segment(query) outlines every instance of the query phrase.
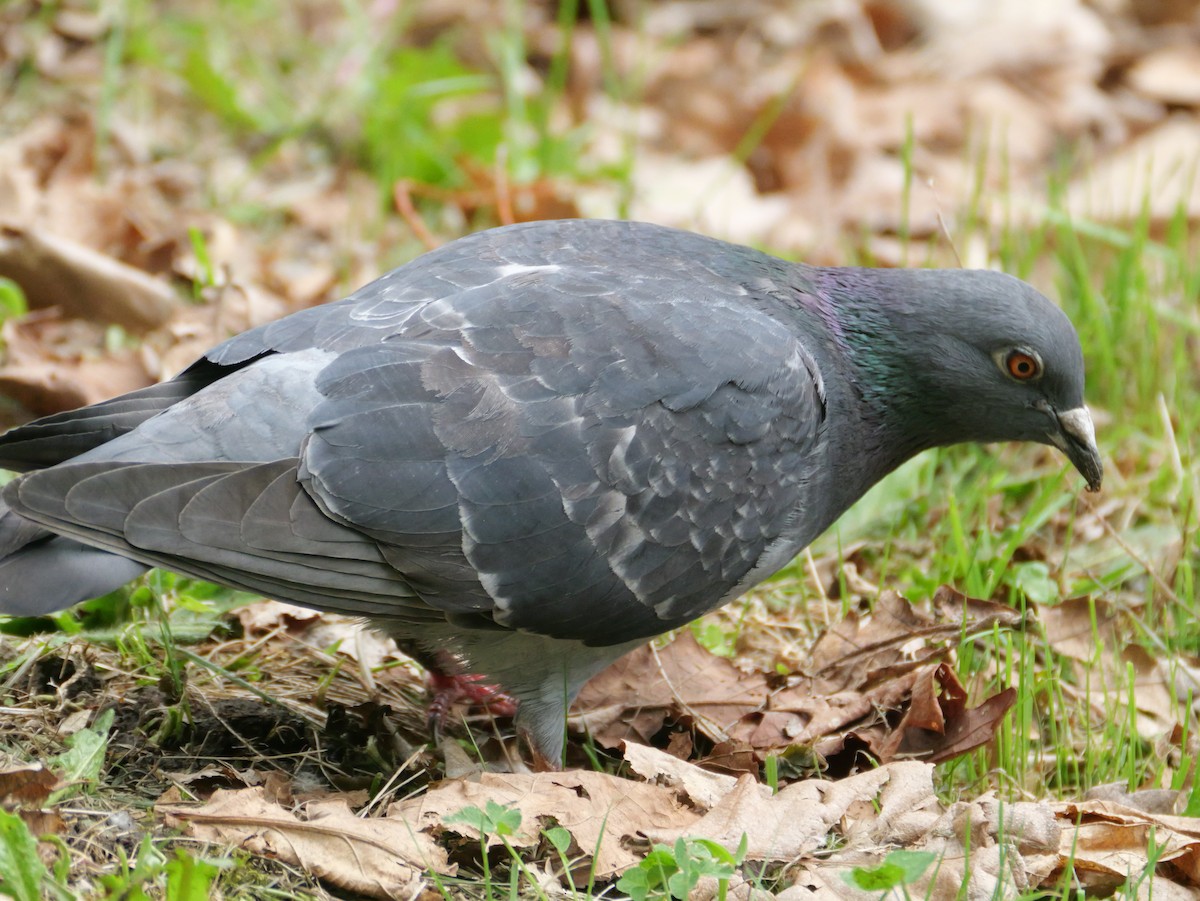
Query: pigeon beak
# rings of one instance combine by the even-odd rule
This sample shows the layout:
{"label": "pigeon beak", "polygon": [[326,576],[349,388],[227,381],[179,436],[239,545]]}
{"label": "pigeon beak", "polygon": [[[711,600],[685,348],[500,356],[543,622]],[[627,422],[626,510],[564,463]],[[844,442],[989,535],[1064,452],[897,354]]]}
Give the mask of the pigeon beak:
{"label": "pigeon beak", "polygon": [[1093,420],[1086,406],[1081,406],[1062,412],[1054,411],[1060,431],[1051,437],[1054,442],[1065,454],[1086,480],[1089,491],[1095,492],[1100,490],[1103,476],[1103,469],[1096,441]]}

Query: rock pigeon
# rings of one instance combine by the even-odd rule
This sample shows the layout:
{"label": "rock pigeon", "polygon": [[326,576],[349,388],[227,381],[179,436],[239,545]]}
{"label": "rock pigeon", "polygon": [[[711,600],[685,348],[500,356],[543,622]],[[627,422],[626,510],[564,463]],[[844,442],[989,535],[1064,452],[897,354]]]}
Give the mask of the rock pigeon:
{"label": "rock pigeon", "polygon": [[679,230],[634,222],[567,220],[518,224],[477,233],[433,250],[335,303],[298,312],[226,340],[170,381],[75,411],[49,416],[0,436],[0,466],[25,473],[5,486],[0,521],[0,611],[38,615],[111,591],[152,565],[310,607],[364,617],[428,661],[440,655],[496,682],[518,700],[517,723],[541,766],[561,766],[566,708],[587,679],[630,649],[738,597],[791,560],[883,476],[923,449],[963,442],[1034,441],[1059,447],[1095,491],[1102,478],[1077,334],[1066,316],[1025,282],[991,271],[816,268]]}

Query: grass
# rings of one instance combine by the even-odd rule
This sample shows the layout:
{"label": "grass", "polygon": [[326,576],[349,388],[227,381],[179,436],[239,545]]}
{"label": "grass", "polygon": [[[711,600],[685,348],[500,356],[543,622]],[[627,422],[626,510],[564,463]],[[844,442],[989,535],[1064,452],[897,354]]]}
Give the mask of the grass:
{"label": "grass", "polygon": [[[980,178],[947,244],[964,246],[981,236],[1002,268],[1029,279],[1059,300],[1080,331],[1108,474],[1101,499],[1079,498],[1079,478],[1054,454],[1034,448],[954,448],[925,454],[884,481],[811,550],[816,557],[841,557],[850,546],[860,575],[920,601],[944,583],[1030,611],[1092,594],[1116,619],[1109,629],[1093,607],[1094,653],[1084,659],[1063,652],[1033,616],[1022,630],[963,636],[957,650],[958,669],[976,699],[1015,684],[1019,698],[993,745],[939,767],[940,787],[949,800],[995,788],[1008,798],[1075,797],[1102,783],[1193,789],[1189,813],[1200,813],[1200,800],[1190,776],[1198,748],[1189,690],[1173,698],[1184,731],[1167,754],[1145,733],[1130,645],[1160,662],[1173,686],[1186,684],[1185,659],[1200,650],[1196,505],[1200,475],[1195,436],[1200,435],[1200,275],[1195,240],[1183,211],[1162,229],[1145,215],[1126,228],[1074,220],[1063,210],[1061,184],[1051,185],[1044,214],[1027,220],[1014,211],[998,234],[987,226],[984,172],[1007,164],[984,143],[972,150]],[[568,37],[584,8],[599,39],[606,93],[618,101],[637,97],[638,85],[617,75],[607,6],[597,0],[559,4],[559,45],[544,58],[546,92],[532,97],[521,86],[529,52],[517,0],[506,2],[500,26],[482,45],[487,65],[466,64],[447,41],[400,43],[409,22],[401,14],[380,28],[351,3],[321,43],[275,0],[168,5],[123,0],[105,39],[96,135],[101,161],[109,156],[116,117],[195,116],[199,155],[245,154],[253,177],[266,177],[297,146],[323,166],[363,170],[379,187],[381,221],[394,183],[403,180],[449,193],[504,178],[519,184],[559,178],[573,185],[608,179],[627,192],[635,147],[631,138],[618,165],[591,166],[583,153],[590,127],[556,118],[568,90]],[[234,597],[158,574],[141,586],[42,624],[44,638],[0,668],[6,686],[45,646],[82,638],[111,643],[138,681],[183,698],[198,669],[181,643],[208,633]],[[230,897],[267,897],[280,874],[242,856],[220,865],[155,835],[114,857],[100,883],[103,897],[203,897],[215,884]],[[214,184],[210,202],[249,227],[282,228],[275,214],[241,195],[247,184]],[[777,610],[799,615],[806,598],[778,589],[805,581],[799,564],[761,592]],[[700,632],[709,644],[734,652],[739,624],[734,611],[707,620]],[[47,869],[31,874],[30,890],[70,894],[66,875]],[[25,70],[14,87],[14,104],[48,97],[32,70]],[[688,850],[662,848],[651,855],[666,883],[665,863],[688,873]],[[747,159],[781,107],[771,105],[736,152]],[[251,654],[225,663],[250,686],[261,663]],[[903,140],[906,199],[912,194],[912,122]],[[104,776],[88,771],[78,778],[101,798]],[[26,839],[6,818],[0,832],[28,851]],[[508,893],[504,877],[492,872],[484,893]],[[452,219],[452,205],[426,201],[425,210]],[[44,32],[51,3],[24,27]],[[470,225],[493,224],[496,210],[482,208]],[[295,897],[322,890],[293,881]],[[1066,879],[1057,898],[1077,897]],[[1138,876],[1118,896],[1134,898]],[[199,251],[209,282],[213,264]]]}

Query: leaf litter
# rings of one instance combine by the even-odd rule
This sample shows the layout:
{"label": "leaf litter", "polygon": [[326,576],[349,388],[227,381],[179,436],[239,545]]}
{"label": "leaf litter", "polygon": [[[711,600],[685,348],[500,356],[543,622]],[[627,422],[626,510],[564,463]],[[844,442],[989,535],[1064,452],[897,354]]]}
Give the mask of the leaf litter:
{"label": "leaf litter", "polygon": [[[476,865],[483,847],[496,854],[498,835],[482,835],[454,815],[490,803],[518,813],[520,825],[506,840],[518,853],[542,858],[548,829],[564,828],[571,837],[567,866],[549,866],[543,878],[564,885],[612,878],[638,863],[653,845],[697,834],[732,847],[746,837],[746,860],[759,862],[796,897],[850,897],[842,874],[881,864],[890,848],[932,851],[940,865],[923,889],[940,898],[967,883],[970,897],[988,897],[1001,885],[1024,888],[1055,884],[1067,862],[1089,864],[1089,886],[1108,886],[1145,847],[1146,830],[1152,826],[1165,863],[1187,883],[1197,848],[1194,820],[1173,813],[1187,793],[1167,791],[1151,811],[1125,795],[1069,803],[1001,802],[992,795],[947,805],[935,791],[932,760],[965,736],[985,742],[999,718],[972,719],[971,713],[1004,702],[1005,692],[973,708],[962,707],[945,641],[965,627],[978,628],[1015,617],[1012,610],[942,590],[927,610],[889,594],[870,612],[834,625],[816,644],[810,674],[783,678],[739,671],[732,661],[709,654],[685,631],[665,647],[636,652],[589,685],[574,713],[575,725],[596,720],[592,740],[613,749],[629,768],[627,776],[577,769],[562,773],[495,772],[500,756],[455,778],[438,781],[431,762],[419,754],[398,763],[398,772],[427,773],[381,811],[359,789],[314,788],[312,777],[259,769],[262,758],[250,753],[246,770],[227,764],[232,749],[217,750],[217,761],[200,767],[191,751],[171,767],[172,754],[164,755],[159,775],[168,777],[154,816],[197,840],[235,848],[304,869],[331,885],[375,898],[414,893]],[[396,652],[355,643],[362,624],[272,602],[238,608],[248,645],[269,648],[278,641],[309,648],[313,631],[323,630],[324,652],[263,686],[289,707],[288,682],[300,693],[340,656],[325,703],[351,703],[388,685]],[[850,735],[861,736],[841,778],[806,778],[775,790],[759,781],[759,767],[733,772],[705,757],[704,749],[741,741],[749,761],[790,753],[798,744],[845,750]],[[0,769],[0,787],[9,786],[6,804],[50,832],[63,829],[34,819],[60,779],[42,767]],[[829,720],[799,716],[800,692],[851,699]],[[692,761],[646,743],[675,745],[664,732],[691,732]],[[791,737],[779,722],[762,731],[763,713],[780,713],[803,729]],[[212,705],[233,686],[193,682]],[[411,673],[403,667],[409,706],[420,709]],[[369,688],[358,668],[359,660],[376,669]],[[338,766],[338,756],[326,745],[321,766]],[[822,761],[829,771],[838,769],[835,753]],[[119,730],[110,740],[114,750],[125,746]],[[263,720],[249,709],[248,729]],[[86,686],[76,702],[89,702]]]}
{"label": "leaf litter", "polygon": [[[371,279],[397,252],[416,253],[412,197],[445,205],[437,234],[458,232],[470,221],[621,213],[840,262],[845,234],[860,235],[869,255],[883,262],[945,257],[946,200],[980,191],[988,221],[1045,224],[1043,173],[1064,144],[1083,142],[1093,156],[1065,190],[1070,215],[1107,222],[1200,217],[1196,180],[1190,178],[1200,53],[1180,35],[1178,5],[997,4],[954,16],[935,4],[655,4],[637,32],[618,20],[604,48],[591,27],[574,30],[566,102],[575,117],[597,124],[579,154],[605,166],[622,161],[621,132],[633,124],[639,147],[626,190],[602,180],[509,183],[499,170],[465,163],[466,187],[394,186],[398,216],[378,216],[378,187],[367,175],[284,143],[266,165],[248,165],[243,148],[217,133],[192,141],[176,86],[153,86],[176,114],[140,121],[120,107],[101,125],[92,112],[111,20],[70,2],[48,11],[49,29],[25,27],[29,3],[0,8],[0,67],[29,67],[64,93],[36,111],[7,104],[0,127],[0,274],[18,283],[34,313],[4,322],[0,392],[24,406],[11,419],[87,403],[171,375],[216,340]],[[1199,897],[1195,835],[1185,793],[1160,788],[1153,810],[1139,792],[1064,802],[1000,802],[992,795],[948,805],[935,794],[932,764],[989,743],[1014,697],[1012,687],[984,697],[960,680],[952,651],[963,634],[1038,625],[1061,658],[1135,672],[1137,732],[1179,761],[1195,749],[1179,725],[1179,698],[1195,692],[1196,666],[1121,644],[1135,610],[1121,598],[1071,599],[1021,620],[1010,608],[944,591],[922,609],[885,590],[871,606],[847,598],[813,642],[813,626],[772,621],[753,656],[713,657],[685,631],[670,644],[633,653],[587,688],[571,720],[637,776],[484,772],[519,762],[505,724],[469,716],[470,755],[446,741],[461,776],[439,783],[437,757],[424,748],[420,678],[395,650],[356,624],[262,605],[240,608],[236,636],[206,639],[183,689],[191,736],[171,726],[177,691],[109,649],[5,640],[6,695],[23,703],[0,724],[0,808],[17,811],[36,834],[66,834],[73,827],[48,801],[69,773],[53,771],[65,737],[87,732],[102,708],[116,711],[106,773],[200,838],[290,862],[346,889],[377,897],[411,893],[478,861],[479,836],[452,815],[491,801],[521,812],[521,827],[507,840],[545,864],[548,885],[634,866],[654,843],[702,833],[736,844],[743,832],[751,860],[771,862],[788,898],[857,898],[841,876],[882,862],[891,847],[935,850],[941,863],[914,896],[988,898],[1000,887],[1052,886],[1070,863],[1088,891],[1107,892],[1147,866],[1147,835],[1157,843],[1154,898]],[[445,36],[466,59],[487,59],[480,35],[501,27],[465,0],[415,6],[412,27]],[[531,3],[525,29],[533,61],[546,60],[559,38],[548,11]],[[219,194],[215,208],[254,204],[288,226],[263,236],[214,211],[208,190]],[[395,800],[381,813],[367,773],[381,761],[395,768]],[[637,104],[604,90],[609,64],[644,80]],[[1078,691],[1098,723],[1109,715],[1117,687],[1101,681]],[[544,834],[566,827],[576,865],[557,873]],[[840,574],[859,598],[879,593],[848,561]],[[772,758],[790,766],[777,793],[757,781]],[[115,816],[105,842],[130,846],[139,828]],[[991,265],[988,248],[968,245],[965,263]],[[1076,524],[1081,539],[1104,534],[1087,514]],[[219,665],[252,660],[253,682]],[[337,28],[316,3],[307,27]],[[912,130],[911,186],[902,157],[906,131]],[[811,47],[799,78],[789,47]],[[741,141],[761,124],[761,141],[744,156]],[[1001,146],[1005,165],[977,164]],[[789,781],[802,772],[843,778]]]}
{"label": "leaf litter", "polygon": [[933,852],[940,864],[933,875],[908,887],[924,897],[954,897],[965,884],[968,898],[991,898],[1004,886],[1023,891],[1053,885],[1068,864],[1082,870],[1088,890],[1110,890],[1121,884],[1134,864],[1144,858],[1146,831],[1153,828],[1165,885],[1195,883],[1200,833],[1194,818],[1139,810],[1131,801],[1003,802],[990,793],[972,801],[946,805],[935,792],[932,763],[896,761],[837,780],[805,779],[773,791],[752,777],[719,775],[649,746],[626,742],[622,754],[640,780],[581,770],[559,773],[485,773],[432,785],[417,797],[392,804],[384,816],[361,818],[339,799],[301,804],[288,809],[266,800],[260,787],[218,792],[201,805],[160,804],[157,811],[192,837],[248,849],[299,865],[344,888],[382,899],[415,891],[434,875],[455,876],[463,848],[499,847],[502,839],[465,824],[457,812],[490,803],[519,814],[517,828],[504,840],[513,848],[532,851],[546,842],[545,830],[559,826],[570,834],[572,869],[554,874],[568,884],[581,873],[603,880],[638,864],[652,844],[697,834],[732,848],[744,840],[746,860],[774,864],[791,884],[787,898],[878,898],[848,891],[842,875],[879,864],[893,846]]}
{"label": "leaf litter", "polygon": [[[669,721],[689,726],[728,755],[731,745],[747,748],[755,769],[768,755],[801,745],[808,746],[837,772],[853,770],[853,760],[838,761],[838,755],[858,753],[847,749],[846,738],[852,734],[882,762],[902,755],[942,761],[987,743],[1015,695],[1011,688],[969,710],[964,704],[965,692],[951,668],[941,661],[948,656],[947,639],[956,640],[963,631],[987,631],[994,624],[1014,625],[1021,617],[1008,606],[968,599],[945,587],[933,599],[942,619],[922,612],[894,592],[884,592],[872,611],[862,616],[853,615],[825,633],[813,647],[810,672],[782,679],[740,670],[733,662],[707,653],[687,631],[662,650],[651,646],[633,651],[587,684],[575,705],[576,717],[586,724],[594,741],[610,748],[629,738],[650,743]],[[898,727],[879,711],[902,712]]]}

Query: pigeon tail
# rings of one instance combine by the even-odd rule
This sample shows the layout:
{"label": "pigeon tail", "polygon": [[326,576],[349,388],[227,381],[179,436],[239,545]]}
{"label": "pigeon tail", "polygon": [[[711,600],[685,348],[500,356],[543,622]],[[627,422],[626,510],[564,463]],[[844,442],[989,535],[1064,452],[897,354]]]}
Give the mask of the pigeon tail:
{"label": "pigeon tail", "polygon": [[147,567],[132,560],[58,536],[13,513],[6,504],[0,501],[0,609],[11,616],[42,616],[111,592],[146,571]]}

